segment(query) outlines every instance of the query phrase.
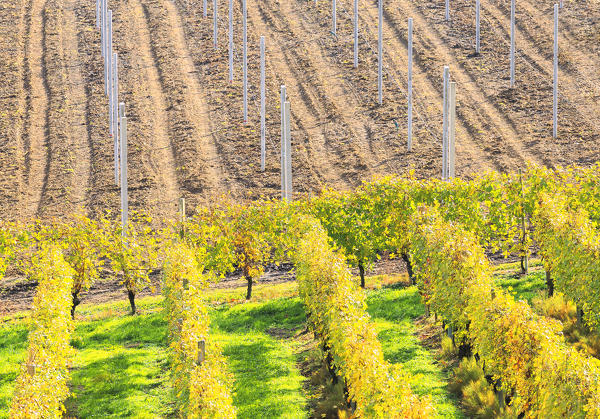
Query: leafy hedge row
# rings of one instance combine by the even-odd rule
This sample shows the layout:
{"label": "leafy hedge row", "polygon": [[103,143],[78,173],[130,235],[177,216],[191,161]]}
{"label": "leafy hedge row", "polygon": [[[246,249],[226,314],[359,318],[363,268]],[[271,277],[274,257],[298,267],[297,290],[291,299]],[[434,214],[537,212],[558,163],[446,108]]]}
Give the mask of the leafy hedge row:
{"label": "leafy hedge row", "polygon": [[[165,263],[163,292],[165,296],[165,311],[169,326],[170,346],[172,353],[172,370],[173,382],[180,415],[187,418],[228,418],[237,417],[232,398],[233,377],[227,370],[227,365],[220,348],[209,336],[209,319],[207,308],[202,299],[202,291],[207,287],[208,277],[203,273],[203,267],[199,265],[196,252],[182,244],[174,244],[168,251]],[[201,353],[200,341],[205,343],[204,360]]]}
{"label": "leafy hedge row", "polygon": [[73,271],[65,261],[59,249],[53,245],[42,249],[32,257],[30,277],[39,283],[33,304],[26,362],[21,367],[17,380],[14,395],[11,403],[10,418],[44,418],[61,417],[64,411],[64,402],[70,393],[67,384],[69,376],[69,368],[74,351],[70,344],[70,337],[74,326],[70,315],[71,303],[71,293]]}
{"label": "leafy hedge row", "polygon": [[470,344],[483,362],[486,372],[501,382],[501,387],[512,396],[512,406],[526,417],[600,417],[600,361],[581,354],[565,344],[558,322],[536,315],[525,301],[515,301],[511,296],[493,288],[491,272],[486,258],[474,235],[455,223],[442,221],[435,211],[422,211],[411,231],[411,252],[419,285],[426,301],[446,322],[460,330],[456,337]]}
{"label": "leafy hedge row", "polygon": [[586,325],[600,330],[600,235],[585,209],[571,209],[565,197],[560,195],[543,195],[534,216],[533,220],[536,227],[534,236],[540,247],[543,260],[546,269],[553,279],[552,286],[572,300],[584,311]]}
{"label": "leafy hedge row", "polygon": [[300,241],[295,257],[300,294],[303,300],[313,328],[330,350],[335,368],[344,379],[348,388],[349,399],[356,404],[356,417],[399,418],[421,418],[431,416],[432,406],[429,399],[420,399],[412,393],[410,386],[411,377],[397,366],[389,364],[384,360],[382,349],[373,326],[365,309],[365,295],[355,283],[343,257],[330,247],[327,234],[318,222],[314,220]]}

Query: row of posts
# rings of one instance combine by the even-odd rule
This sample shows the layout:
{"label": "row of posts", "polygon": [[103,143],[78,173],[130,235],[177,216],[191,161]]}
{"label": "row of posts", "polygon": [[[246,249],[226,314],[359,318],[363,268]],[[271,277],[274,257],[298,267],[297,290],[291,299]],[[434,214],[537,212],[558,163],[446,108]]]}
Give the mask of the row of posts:
{"label": "row of posts", "polygon": [[108,0],[96,0],[96,28],[100,31],[101,39],[101,53],[104,64],[104,86],[105,94],[108,98],[109,132],[109,136],[113,138],[114,158],[114,173],[115,185],[120,186],[122,234],[126,235],[128,219],[128,193],[127,170],[127,118],[125,112],[125,104],[119,101],[118,55],[113,49],[112,10],[108,9]]}

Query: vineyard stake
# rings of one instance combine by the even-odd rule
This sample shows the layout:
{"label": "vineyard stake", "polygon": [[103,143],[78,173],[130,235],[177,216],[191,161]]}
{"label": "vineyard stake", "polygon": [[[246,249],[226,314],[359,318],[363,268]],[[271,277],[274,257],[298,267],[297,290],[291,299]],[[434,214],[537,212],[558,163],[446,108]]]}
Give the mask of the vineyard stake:
{"label": "vineyard stake", "polygon": [[513,88],[515,84],[515,0],[511,0],[511,29],[510,52],[510,87]]}
{"label": "vineyard stake", "polygon": [[449,72],[449,67],[445,65],[443,72],[443,136],[442,159],[442,180],[446,180],[448,175],[447,171],[448,165],[448,158],[447,154],[448,150],[448,99],[449,81],[450,77]]}
{"label": "vineyard stake", "polygon": [[231,84],[233,81],[233,55],[234,57],[233,46],[234,46],[233,42],[233,0],[229,0],[229,57],[229,80]]}
{"label": "vineyard stake", "polygon": [[205,358],[205,342],[204,340],[200,340],[199,342],[198,340],[198,347],[197,364],[200,365],[204,362]]}
{"label": "vineyard stake", "polygon": [[412,148],[412,143],[413,105],[413,94],[412,90],[413,86],[413,42],[413,19],[409,17],[408,22],[408,113],[408,143],[407,145],[409,153]]}
{"label": "vineyard stake", "polygon": [[186,221],[186,205],[185,198],[181,197],[180,199],[179,197],[179,209],[180,221],[181,223],[185,223]]}
{"label": "vineyard stake", "polygon": [[114,53],[112,62],[113,68],[113,87],[112,85],[113,93],[112,98],[113,110],[112,112],[113,116],[113,120],[111,121],[113,125],[114,148],[115,170],[115,181],[116,185],[119,185],[119,138],[118,125],[119,119],[118,112],[119,114],[118,103],[118,61],[117,53]]}
{"label": "vineyard stake", "polygon": [[448,141],[449,145],[448,149],[449,159],[449,163],[448,174],[449,178],[455,178],[455,131],[456,109],[456,82],[451,82],[449,85],[449,126]]}
{"label": "vineyard stake", "polygon": [[476,54],[479,55],[480,53],[480,0],[476,0]]}
{"label": "vineyard stake", "polygon": [[213,29],[214,45],[214,49],[217,50],[218,46],[218,15],[217,0],[213,0],[213,19],[214,25],[213,23],[214,28]]}
{"label": "vineyard stake", "polygon": [[265,77],[265,37],[261,35],[260,40],[260,90],[261,126],[261,171],[265,171],[266,155],[266,134],[265,111],[265,93],[266,88]]}
{"label": "vineyard stake", "polygon": [[120,122],[121,138],[120,144],[121,164],[121,210],[122,232],[122,236],[125,237],[128,223],[128,191],[127,168],[127,117],[124,115],[125,111],[125,107],[124,103],[121,103],[121,108],[123,115]]}
{"label": "vineyard stake", "polygon": [[113,109],[112,104],[112,82],[113,84],[112,77],[113,76],[112,69],[112,58],[113,60],[112,51],[113,51],[112,44],[112,10],[108,10],[108,29],[107,62],[107,72],[108,74],[107,85],[109,101],[109,133],[111,137],[113,134],[113,126],[111,122],[113,117],[112,112]]}
{"label": "vineyard stake", "polygon": [[285,158],[286,153],[285,122],[285,111],[286,93],[286,89],[285,85],[281,85],[281,99],[280,103],[281,117],[281,187],[282,199],[286,198],[285,190],[286,184]]}
{"label": "vineyard stake", "polygon": [[246,0],[243,0],[243,115],[244,123],[248,123],[248,82],[247,59],[247,5]]}
{"label": "vineyard stake", "polygon": [[378,17],[379,21],[378,34],[378,101],[379,105],[382,105],[383,95],[382,66],[383,68],[383,49],[382,45],[383,37],[383,0],[378,0]]}
{"label": "vineyard stake", "polygon": [[556,4],[554,6],[554,58],[553,91],[553,138],[557,139],[558,123],[558,34],[559,6],[560,5]]}
{"label": "vineyard stake", "polygon": [[290,106],[290,102],[286,101],[284,104],[285,124],[285,133],[286,141],[285,139],[286,151],[285,157],[286,163],[285,167],[286,173],[286,186],[285,190],[286,194],[286,199],[288,202],[292,200],[292,160],[291,137],[291,130],[290,115],[291,111]]}
{"label": "vineyard stake", "polygon": [[354,0],[354,29],[353,33],[354,37],[354,68],[358,68],[358,27],[359,23],[358,4],[358,0]]}
{"label": "vineyard stake", "polygon": [[445,0],[445,20],[448,22],[450,19],[450,7],[449,0]]}
{"label": "vineyard stake", "polygon": [[336,12],[336,0],[332,0],[332,31],[333,35],[336,35],[336,29],[337,25],[336,18],[337,13]]}
{"label": "vineyard stake", "polygon": [[207,18],[208,14],[207,5],[207,0],[203,0],[203,17],[206,18]]}

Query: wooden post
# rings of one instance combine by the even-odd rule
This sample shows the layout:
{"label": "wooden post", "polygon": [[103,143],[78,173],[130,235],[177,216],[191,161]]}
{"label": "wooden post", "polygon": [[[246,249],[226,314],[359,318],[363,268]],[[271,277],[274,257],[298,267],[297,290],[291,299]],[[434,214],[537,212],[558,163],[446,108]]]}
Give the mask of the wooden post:
{"label": "wooden post", "polygon": [[449,157],[448,168],[448,175],[450,179],[455,177],[455,131],[456,109],[456,82],[451,82],[449,85],[449,122],[448,145],[448,153]]}
{"label": "wooden post", "polygon": [[559,5],[555,3],[554,8],[554,58],[553,65],[554,63],[553,74],[553,138],[557,139],[558,123],[558,50],[558,35],[559,37],[558,29],[559,9]]}
{"label": "wooden post", "polygon": [[261,35],[260,40],[260,91],[261,127],[261,171],[265,171],[266,159],[266,102],[266,91],[265,68],[265,37]]}
{"label": "wooden post", "polygon": [[181,223],[185,223],[186,221],[186,205],[185,198],[181,197],[180,199],[179,197],[179,209],[180,221]]}
{"label": "wooden post", "polygon": [[412,149],[412,136],[413,114],[413,91],[412,93],[413,85],[413,19],[409,17],[408,22],[408,142],[407,146],[409,153]]}
{"label": "wooden post", "polygon": [[521,219],[522,241],[522,248],[523,254],[521,260],[521,269],[523,274],[528,274],[528,249],[526,248],[527,238],[526,221],[525,217],[524,202],[525,199],[524,194],[524,187],[521,168],[519,168],[519,179],[521,191]]}
{"label": "wooden post", "polygon": [[36,366],[32,364],[26,364],[28,374],[32,377],[35,375]]}
{"label": "wooden post", "polygon": [[205,342],[204,340],[200,340],[199,342],[198,340],[198,347],[197,364],[200,365],[205,361],[205,349],[206,347]]}
{"label": "wooden post", "polygon": [[383,63],[383,49],[382,45],[383,37],[383,0],[378,0],[378,19],[379,23],[378,28],[378,101],[379,105],[382,105],[383,95],[382,71]]}

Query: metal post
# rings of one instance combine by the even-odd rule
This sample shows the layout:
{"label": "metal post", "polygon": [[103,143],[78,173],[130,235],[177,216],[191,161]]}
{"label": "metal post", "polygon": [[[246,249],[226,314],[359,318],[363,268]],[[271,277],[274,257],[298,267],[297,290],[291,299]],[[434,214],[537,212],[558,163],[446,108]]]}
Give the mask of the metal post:
{"label": "metal post", "polygon": [[443,73],[443,139],[442,162],[442,180],[446,180],[448,175],[447,171],[448,165],[448,99],[449,81],[450,77],[449,72],[449,67],[445,65]]}
{"label": "metal post", "polygon": [[265,105],[266,86],[265,75],[265,37],[261,35],[260,40],[260,97],[261,119],[261,171],[265,171],[266,157],[266,138]]}
{"label": "metal post", "polygon": [[206,18],[207,18],[208,14],[207,5],[207,0],[203,0],[203,17]]}
{"label": "metal post", "polygon": [[112,78],[113,74],[112,69],[113,50],[112,45],[112,10],[108,10],[108,34],[107,41],[108,39],[107,50],[107,71],[108,75],[107,82],[107,86],[109,102],[109,135],[112,136],[113,134],[113,126],[111,122],[113,117],[112,113],[113,109],[112,104],[112,92],[113,94],[112,85]]}
{"label": "metal post", "polygon": [[409,153],[412,148],[412,139],[413,109],[413,91],[412,93],[413,84],[413,19],[409,17],[408,22],[408,146],[407,144]]}
{"label": "metal post", "polygon": [[285,165],[286,175],[286,185],[285,190],[286,194],[286,198],[288,202],[292,200],[292,159],[291,138],[290,107],[290,102],[286,101],[284,104],[285,122],[285,133],[286,141],[285,139],[286,151],[285,159],[286,163]]}
{"label": "metal post", "polygon": [[115,174],[115,184],[118,185],[119,183],[119,139],[118,124],[119,120],[118,111],[119,113],[118,104],[118,60],[117,53],[113,53],[113,58],[112,63],[113,69],[112,74],[113,72],[113,83],[112,88],[113,92],[112,97],[112,101],[113,111],[112,109],[113,120],[111,121],[113,125],[114,156],[115,164],[114,162]]}
{"label": "metal post", "polygon": [[[121,164],[121,210],[122,232],[123,237],[126,236],[128,220],[128,192],[127,169],[127,116],[121,116],[120,127],[121,132],[120,134],[121,140],[120,144]],[[124,109],[124,104],[121,104],[122,109]]]}
{"label": "metal post", "polygon": [[217,0],[213,0],[213,18],[214,26],[213,30],[214,44],[215,51],[218,47],[218,15]]}
{"label": "metal post", "polygon": [[559,5],[555,3],[554,8],[554,63],[553,86],[553,138],[557,138],[558,122],[558,35],[559,37],[558,29],[559,9]]}
{"label": "metal post", "polygon": [[476,54],[479,55],[480,53],[480,0],[476,0]]}
{"label": "metal post", "polygon": [[445,20],[448,21],[450,20],[450,7],[449,0],[445,0]]}
{"label": "metal post", "polygon": [[286,153],[286,148],[285,125],[285,111],[286,93],[286,89],[285,85],[281,85],[281,103],[280,101],[281,108],[281,187],[282,199],[285,199],[286,195],[285,193],[286,183],[285,157]]}
{"label": "metal post", "polygon": [[383,63],[382,61],[383,57],[383,49],[382,45],[383,37],[383,0],[378,0],[379,23],[378,32],[378,103],[382,105],[383,95],[382,71]]}
{"label": "metal post", "polygon": [[510,50],[510,87],[513,88],[515,84],[515,0],[511,0],[511,38],[510,43],[511,41]]}
{"label": "metal post", "polygon": [[456,82],[451,82],[449,85],[449,118],[448,149],[449,160],[448,177],[451,178],[455,178],[455,131],[456,109]]}
{"label": "metal post", "polygon": [[354,68],[358,68],[358,27],[359,23],[358,4],[358,0],[354,0],[354,34],[353,32],[354,38]]}
{"label": "metal post", "polygon": [[244,123],[247,123],[248,119],[248,89],[247,54],[247,5],[246,0],[243,0],[243,115]]}
{"label": "metal post", "polygon": [[233,0],[229,0],[229,57],[229,80],[231,84],[233,81],[233,58],[234,54],[233,49],[234,44],[233,37]]}
{"label": "metal post", "polygon": [[336,29],[337,25],[336,20],[337,15],[336,14],[336,0],[332,0],[332,32],[335,36],[336,34]]}
{"label": "metal post", "polygon": [[96,0],[96,28],[99,29],[100,29],[100,4],[101,0]]}

